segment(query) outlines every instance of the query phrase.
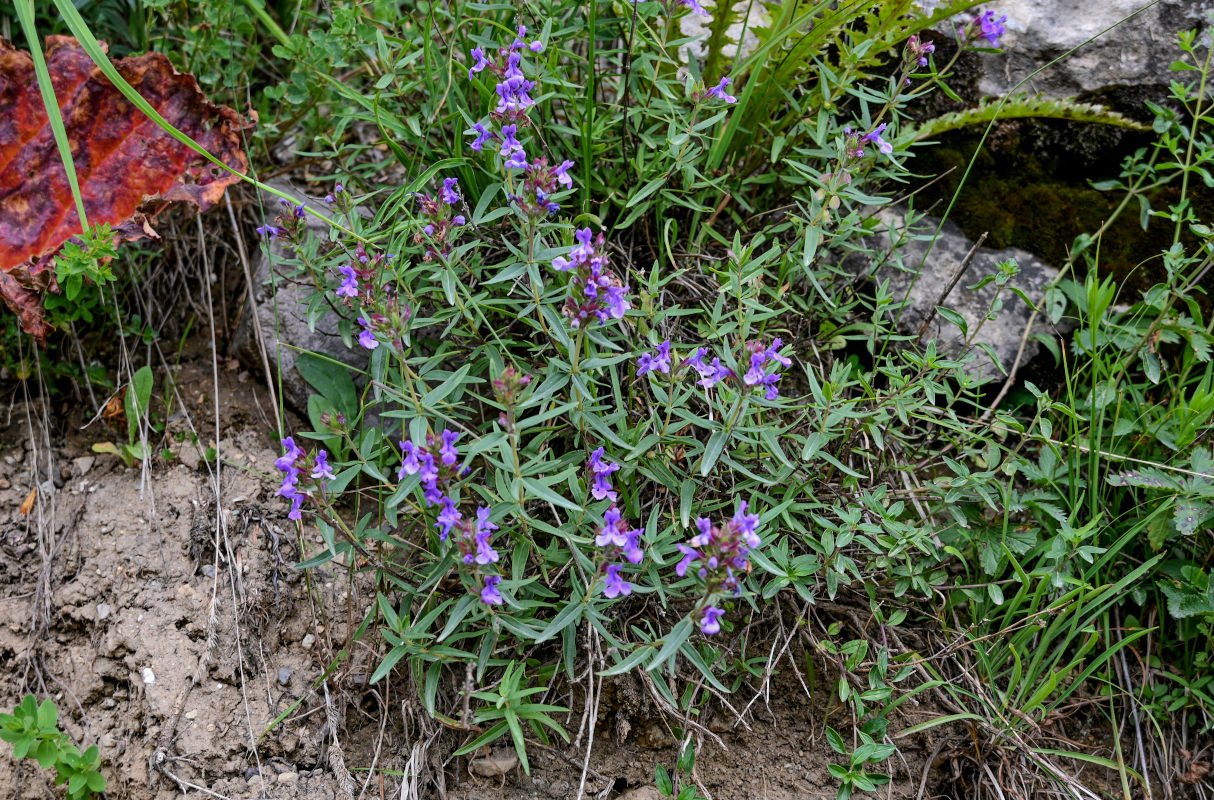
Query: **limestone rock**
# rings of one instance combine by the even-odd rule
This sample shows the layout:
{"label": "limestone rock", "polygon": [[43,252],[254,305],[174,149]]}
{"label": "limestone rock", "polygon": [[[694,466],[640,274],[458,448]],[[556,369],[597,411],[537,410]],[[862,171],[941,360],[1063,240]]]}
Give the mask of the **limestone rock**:
{"label": "limestone rock", "polygon": [[[1157,85],[1166,88],[1170,80],[1190,77],[1197,73],[1172,72],[1167,67],[1183,55],[1177,45],[1177,32],[1208,27],[1207,14],[1214,6],[1209,0],[1164,0],[1104,34],[1026,84],[1020,90],[1062,98],[1123,86]],[[978,83],[983,95],[1003,96],[1029,74],[1147,5],[1143,0],[1014,0],[995,0],[980,7],[1007,16],[1007,31],[1000,41],[1004,53],[983,55],[983,73]]]}
{"label": "limestone rock", "polygon": [[[845,261],[853,271],[861,271],[877,282],[887,281],[896,303],[906,296],[906,306],[897,323],[902,333],[917,334],[929,313],[932,317],[921,341],[937,340],[937,351],[956,357],[964,349],[965,337],[956,325],[933,311],[938,305],[956,312],[964,319],[971,339],[970,347],[977,355],[976,370],[985,379],[1003,376],[979,344],[989,345],[1005,370],[1010,369],[1033,310],[1009,288],[1016,287],[1038,304],[1059,271],[1030,253],[1016,248],[999,249],[979,248],[962,276],[941,302],[941,297],[973,244],[954,223],[946,222],[933,246],[930,238],[940,220],[924,216],[915,223],[907,242],[896,251],[896,256],[875,263],[858,259]],[[1015,258],[1019,272],[998,295],[1002,305],[993,319],[985,319],[998,290],[994,281],[973,290],[983,277],[997,273],[999,263]],[[904,213],[888,209],[878,215],[883,224],[882,236],[889,238],[891,233],[906,228]],[[1067,332],[1051,326],[1041,313],[1033,323],[1033,334],[1059,335]],[[1036,355],[1039,345],[1030,334],[1021,365]]]}

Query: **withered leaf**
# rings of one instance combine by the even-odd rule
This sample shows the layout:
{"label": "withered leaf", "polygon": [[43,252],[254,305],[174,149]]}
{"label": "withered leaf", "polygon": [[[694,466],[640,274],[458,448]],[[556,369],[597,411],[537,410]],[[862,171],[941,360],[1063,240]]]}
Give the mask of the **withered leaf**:
{"label": "withered leaf", "polygon": [[[226,188],[240,179],[211,163],[169,135],[139,111],[106,79],[72,37],[55,36],[47,38],[45,55],[66,128],[89,223],[109,223],[123,239],[139,238],[149,230],[140,210],[155,214],[172,202],[187,201],[205,210],[221,198]],[[54,282],[42,275],[63,243],[83,230],[37,84],[31,56],[0,38],[0,296],[19,317],[24,330],[41,338],[50,330],[42,318],[40,288]],[[204,96],[193,76],[177,72],[163,54],[150,53],[113,62],[119,73],[170,123],[235,170],[248,171],[241,134],[251,126],[231,109],[213,104]]]}

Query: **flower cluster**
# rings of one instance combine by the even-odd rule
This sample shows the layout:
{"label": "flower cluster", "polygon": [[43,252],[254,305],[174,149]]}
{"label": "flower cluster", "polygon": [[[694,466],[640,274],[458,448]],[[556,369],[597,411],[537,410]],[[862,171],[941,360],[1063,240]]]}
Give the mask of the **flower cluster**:
{"label": "flower cluster", "polygon": [[[777,336],[767,348],[760,342],[751,342],[747,344],[739,361],[748,365],[748,369],[741,377],[743,384],[748,387],[765,389],[765,399],[774,400],[779,396],[776,386],[781,377],[770,362],[786,367],[791,366],[791,359],[779,352],[783,343]],[[681,367],[694,369],[699,376],[698,384],[707,389],[738,375],[722,363],[720,358],[714,356],[710,362],[706,360],[711,352],[708,347],[699,347],[681,363]],[[637,377],[652,371],[668,373],[671,367],[670,341],[666,340],[652,353],[643,353],[637,360]]]}
{"label": "flower cluster", "polygon": [[[314,488],[323,487],[323,483],[332,480],[335,476],[329,464],[327,451],[319,449],[313,458],[309,459],[305,451],[296,444],[291,436],[280,440],[286,453],[275,461],[275,467],[284,474],[283,482],[277,494],[291,500],[291,508],[287,518],[294,520],[300,520],[302,515],[301,509],[304,499],[311,496]],[[313,486],[301,486],[301,478],[305,473]]]}
{"label": "flower cluster", "polygon": [[[639,542],[644,530],[630,528],[617,506],[613,503],[604,514],[604,523],[597,533],[595,541],[597,546],[603,550],[606,561],[610,562],[622,556],[625,560],[634,565],[641,563],[645,556]],[[632,591],[632,584],[625,579],[621,573],[622,565],[615,563],[606,563],[605,574],[604,595],[610,599],[623,595],[629,595]]]}
{"label": "flower cluster", "polygon": [[734,375],[732,371],[722,365],[719,357],[714,357],[711,363],[707,363],[703,360],[710,352],[707,347],[700,347],[688,358],[683,363],[684,367],[690,366],[696,370],[700,376],[699,384],[705,388],[711,388],[718,383]]}
{"label": "flower cluster", "polygon": [[[563,189],[573,189],[572,177],[567,173],[574,165],[574,161],[566,160],[556,166],[550,166],[546,158],[540,157],[529,163],[523,162],[524,177],[517,194],[511,195],[511,200],[516,203],[525,214],[538,217],[556,213],[560,208],[560,204],[552,200],[550,196]],[[508,161],[506,167],[514,166]]]}
{"label": "flower cluster", "polygon": [[359,242],[351,262],[337,269],[342,278],[333,292],[344,306],[358,313],[357,320],[362,329],[358,336],[359,345],[373,351],[383,339],[399,347],[412,312],[408,305],[401,302],[394,284],[381,282],[377,279],[394,257],[380,253],[370,256]]}
{"label": "flower cluster", "polygon": [[257,234],[271,239],[282,238],[291,241],[298,241],[305,226],[303,221],[306,215],[306,204],[295,205],[284,199],[279,200],[282,211],[275,219],[273,224],[266,224],[255,228]]}
{"label": "flower cluster", "polygon": [[667,338],[654,353],[644,353],[637,359],[637,376],[639,377],[654,371],[666,374],[670,373],[671,363],[670,347],[672,343]]}
{"label": "flower cluster", "polygon": [[[403,459],[397,478],[402,481],[407,475],[419,475],[424,498],[430,506],[439,506],[435,526],[439,531],[439,541],[453,540],[464,565],[472,567],[474,574],[479,575],[481,568],[499,561],[499,553],[492,545],[493,533],[500,528],[490,520],[491,508],[483,506],[478,507],[475,518],[465,517],[451,491],[452,484],[468,470],[459,468],[458,432],[444,429],[437,435],[427,434],[425,445],[421,447],[408,438],[400,442]],[[489,575],[484,577],[480,597],[487,605],[498,605],[504,601],[497,587],[501,576]]]}
{"label": "flower cluster", "polygon": [[846,125],[843,130],[846,139],[845,150],[847,157],[856,159],[863,158],[866,152],[864,146],[866,144],[874,144],[880,152],[887,155],[893,152],[893,145],[882,137],[882,133],[886,130],[888,123],[882,123],[867,133],[861,133]]}
{"label": "flower cluster", "polygon": [[905,52],[907,61],[922,67],[927,66],[929,61],[928,56],[935,52],[935,45],[931,42],[926,42],[922,40],[916,35],[911,35],[907,40]]}
{"label": "flower cluster", "polygon": [[347,197],[343,184],[338,182],[330,193],[325,196],[324,201],[328,204],[333,205],[337,205],[346,199]]}
{"label": "flower cluster", "polygon": [[994,12],[988,10],[974,17],[960,32],[959,37],[963,43],[974,42],[978,39],[985,39],[991,48],[999,47],[998,39],[1006,32],[1007,15],[996,18]]}
{"label": "flower cluster", "polygon": [[774,401],[778,396],[778,391],[775,384],[780,380],[782,374],[765,369],[768,361],[772,361],[786,368],[791,366],[791,360],[778,352],[782,345],[782,340],[778,337],[773,340],[771,346],[764,348],[761,343],[753,342],[746,346],[750,353],[749,369],[743,376],[743,381],[747,386],[765,388],[765,399]]}
{"label": "flower cluster", "polygon": [[491,545],[492,534],[500,528],[490,521],[491,508],[482,506],[478,507],[476,521],[462,518],[458,510],[446,497],[443,512],[439,518],[442,523],[444,513],[448,516],[447,523],[458,532],[455,541],[464,564],[469,565],[475,564],[483,566],[495,563],[499,560],[499,554]]}
{"label": "flower cluster", "polygon": [[569,284],[570,294],[563,308],[563,312],[573,328],[579,328],[593,315],[602,325],[611,319],[622,319],[631,306],[626,296],[630,289],[609,269],[605,238],[601,232],[596,239],[589,228],[577,230],[575,236],[578,242],[567,257],[559,256],[553,259],[552,266],[558,270],[572,273]]}
{"label": "flower cluster", "polygon": [[531,93],[535,86],[535,82],[526,78],[521,68],[523,51],[542,52],[543,44],[538,40],[525,43],[526,27],[519,25],[518,35],[509,47],[499,49],[496,56],[487,55],[483,47],[474,48],[471,52],[473,62],[468,72],[470,80],[478,73],[487,69],[499,77],[496,87],[498,101],[490,116],[496,121],[511,123],[502,126],[500,136],[480,123],[474,124],[473,129],[477,135],[470,147],[475,151],[480,151],[489,139],[501,139],[501,155],[508,160],[506,165],[521,169],[526,163],[526,157],[522,146],[515,137],[518,122],[526,124],[528,111],[535,103]]}
{"label": "flower cluster", "polygon": [[[403,462],[398,474],[398,480],[402,480],[408,475],[419,474],[425,500],[431,505],[440,504],[445,500],[450,501],[447,488],[462,474],[458,467],[459,453],[456,444],[460,433],[444,429],[438,437],[427,433],[425,446],[419,446],[411,440],[402,440],[399,445],[403,454]],[[451,526],[440,521],[436,526],[440,528],[440,539],[445,540]]]}
{"label": "flower cluster", "polygon": [[725,612],[709,603],[717,593],[740,594],[739,575],[750,570],[749,553],[761,544],[757,529],[759,515],[747,513],[748,503],[740,500],[736,514],[722,527],[714,526],[710,519],[701,517],[696,520],[698,532],[687,544],[679,544],[678,549],[682,556],[675,568],[677,576],[684,577],[690,569],[703,583],[706,604],[700,623],[701,632],[714,634],[720,631],[719,619]]}
{"label": "flower cluster", "polygon": [[452,214],[452,210],[462,202],[458,190],[458,182],[456,178],[445,178],[437,199],[428,193],[420,193],[416,195],[420,205],[421,214],[426,223],[422,230],[414,234],[414,243],[428,245],[423,260],[429,261],[438,256],[445,256],[450,253],[455,230],[465,225],[466,220],[463,214]]}
{"label": "flower cluster", "polygon": [[532,376],[520,373],[513,367],[506,367],[498,378],[491,380],[495,398],[505,409],[499,415],[499,422],[506,431],[513,432],[515,408],[524,390],[532,382]]}

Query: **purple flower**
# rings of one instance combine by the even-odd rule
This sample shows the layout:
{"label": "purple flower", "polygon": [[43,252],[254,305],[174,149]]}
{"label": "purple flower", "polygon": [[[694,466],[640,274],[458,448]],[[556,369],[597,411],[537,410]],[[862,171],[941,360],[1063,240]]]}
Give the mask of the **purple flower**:
{"label": "purple flower", "polygon": [[439,451],[441,457],[442,463],[449,466],[453,466],[458,461],[458,451],[455,445],[456,440],[461,436],[459,432],[444,430],[441,435],[443,443]]}
{"label": "purple flower", "polygon": [[679,0],[679,2],[691,9],[692,12],[702,16],[710,16],[709,12],[696,0]]}
{"label": "purple flower", "polygon": [[341,297],[356,298],[359,293],[359,287],[356,273],[352,266],[346,265],[339,268],[339,272],[345,277],[336,291],[336,295]]}
{"label": "purple flower", "polygon": [[336,477],[327,461],[328,456],[326,450],[320,448],[315,458],[315,466],[309,477],[315,480],[332,480]]}
{"label": "purple flower", "polygon": [[517,29],[517,37],[512,45],[512,49],[526,48],[533,52],[541,52],[543,49],[543,44],[538,39],[533,41],[529,44],[522,40],[526,34],[526,27],[520,24]]}
{"label": "purple flower", "polygon": [[454,205],[460,202],[460,197],[457,191],[458,187],[458,178],[444,178],[443,185],[440,194],[442,201],[448,205]]}
{"label": "purple flower", "polygon": [[490,64],[485,55],[484,49],[480,47],[472,48],[471,55],[474,61],[469,70],[469,79],[472,79],[473,75],[485,69]]}
{"label": "purple flower", "polygon": [[736,512],[731,521],[734,529],[743,539],[750,548],[757,548],[760,544],[760,540],[756,531],[760,517],[756,514],[747,514],[748,502],[742,499],[739,504]]}
{"label": "purple flower", "polygon": [[613,504],[604,514],[605,525],[600,530],[596,537],[596,546],[605,547],[612,545],[623,548],[628,542],[627,532],[620,530],[618,525],[622,518],[621,512]]}
{"label": "purple flower", "polygon": [[604,462],[603,457],[605,451],[604,447],[599,447],[590,456],[589,463],[593,476],[592,495],[596,500],[609,499],[614,502],[617,498],[617,493],[613,490],[610,480],[610,475],[621,468],[620,464],[613,462]]}
{"label": "purple flower", "polygon": [[443,496],[441,500],[441,508],[436,521],[435,526],[439,528],[440,532],[440,540],[445,541],[447,538],[452,528],[458,525],[462,522],[462,515],[455,503],[450,497]]}
{"label": "purple flower", "polygon": [[645,353],[640,356],[637,362],[637,373],[638,377],[652,371],[668,374],[671,366],[670,355],[670,340],[666,339],[653,354]]}
{"label": "purple flower", "polygon": [[632,585],[620,575],[620,566],[612,564],[607,567],[604,590],[604,594],[607,598],[612,599],[621,595],[630,595],[632,590]]}
{"label": "purple flower", "polygon": [[418,449],[412,441],[406,440],[400,441],[400,447],[403,452],[403,462],[398,475],[398,480],[403,480],[406,475],[410,475],[417,474],[421,468],[418,458]]}
{"label": "purple flower", "polygon": [[677,563],[675,569],[676,573],[679,577],[683,577],[686,573],[687,568],[696,560],[700,558],[699,552],[691,547],[683,544],[678,544],[677,549],[683,554],[683,558]]}
{"label": "purple flower", "polygon": [[1007,17],[1003,15],[996,19],[993,11],[987,10],[973,20],[972,27],[980,31],[979,36],[987,40],[991,47],[999,47],[998,39],[1005,33]]}
{"label": "purple flower", "polygon": [[525,153],[521,148],[513,151],[504,163],[504,167],[508,169],[517,169],[524,170],[529,167]]}
{"label": "purple flower", "polygon": [[782,347],[782,339],[778,337],[773,340],[771,346],[764,351],[766,357],[776,361],[785,367],[791,367],[791,359],[785,356],[781,355],[777,352]]}
{"label": "purple flower", "polygon": [[700,630],[705,634],[712,635],[718,633],[721,627],[719,620],[723,615],[724,611],[713,606],[709,606],[704,609],[702,621],[700,621]]}
{"label": "purple flower", "polygon": [[266,236],[271,239],[273,239],[283,235],[286,233],[285,229],[281,227],[267,224],[256,228],[256,233],[260,236]]}
{"label": "purple flower", "polygon": [[569,160],[565,160],[553,170],[553,176],[557,178],[559,184],[567,189],[572,188],[572,179],[568,174],[568,170],[574,166],[574,162]]}
{"label": "purple flower", "polygon": [[893,152],[893,145],[881,137],[882,132],[886,129],[888,123],[882,123],[869,133],[862,136],[860,142],[870,142],[876,144],[880,152],[887,155]]}
{"label": "purple flower", "polygon": [[365,327],[359,335],[358,339],[361,346],[369,350],[373,350],[377,347],[379,343],[370,328],[370,325],[365,318],[359,317],[358,322]]}
{"label": "purple flower", "polygon": [[715,357],[710,364],[706,364],[703,359],[709,352],[706,347],[701,347],[683,363],[694,367],[702,378],[697,382],[705,388],[710,388],[722,381],[732,373],[722,365],[719,358]]}
{"label": "purple flower", "polygon": [[471,149],[477,152],[481,151],[485,142],[489,139],[495,137],[495,134],[488,130],[480,123],[473,124],[473,130],[478,134],[476,138],[470,145]]}
{"label": "purple flower", "polygon": [[553,268],[559,271],[569,271],[574,265],[574,263],[564,256],[557,256],[553,258],[552,263]]}
{"label": "purple flower", "polygon": [[765,374],[761,366],[767,357],[762,353],[755,353],[751,355],[750,364],[750,368],[743,377],[744,383],[751,386],[762,384]]}
{"label": "purple flower", "polygon": [[291,509],[288,514],[288,518],[294,520],[301,520],[301,506],[305,496],[298,488],[300,470],[296,465],[299,459],[305,456],[304,451],[296,445],[292,437],[286,437],[280,441],[287,452],[275,461],[275,467],[285,473],[282,485],[276,494],[291,500]]}
{"label": "purple flower", "polygon": [[495,110],[498,114],[517,117],[525,113],[527,109],[534,105],[534,100],[530,97],[529,92],[534,86],[534,82],[527,80],[520,69],[521,55],[518,50],[511,50],[507,60],[507,66],[502,75],[502,80],[496,85],[496,91],[499,96],[499,101]]}
{"label": "purple flower", "polygon": [[911,35],[907,41],[907,52],[910,58],[916,61],[921,66],[928,66],[928,55],[935,52],[935,48],[934,43],[922,41],[917,35]]}
{"label": "purple flower", "polygon": [[501,580],[500,576],[491,575],[485,577],[484,586],[480,594],[481,601],[488,605],[500,605],[505,601],[497,587]]}
{"label": "purple flower", "polygon": [[715,97],[723,101],[728,104],[732,104],[737,102],[737,97],[730,95],[726,92],[726,87],[731,83],[731,79],[726,76],[722,76],[718,85],[707,90],[707,96]]}

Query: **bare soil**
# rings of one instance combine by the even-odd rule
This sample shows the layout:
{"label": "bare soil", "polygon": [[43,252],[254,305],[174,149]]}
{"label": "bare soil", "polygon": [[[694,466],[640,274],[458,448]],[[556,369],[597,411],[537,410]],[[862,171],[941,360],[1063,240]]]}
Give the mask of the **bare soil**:
{"label": "bare soil", "polygon": [[[677,721],[663,717],[640,679],[628,676],[599,683],[593,731],[584,711],[584,681],[554,700],[573,709],[562,723],[577,740],[530,746],[531,776],[514,767],[497,776],[485,761],[450,755],[470,734],[439,725],[422,712],[408,674],[370,686],[366,680],[383,652],[373,631],[338,658],[374,598],[366,576],[351,576],[332,564],[305,574],[293,566],[317,550],[316,532],[285,519],[286,504],[274,495],[273,461],[278,456],[264,389],[234,365],[220,366],[218,391],[212,383],[210,359],[198,359],[176,371],[176,399],[167,413],[165,444],[174,454],[145,468],[124,466],[113,456],[92,454],[91,445],[125,433],[103,419],[88,423],[80,410],[16,397],[0,409],[0,707],[12,708],[27,691],[56,699],[64,728],[80,746],[99,745],[110,799],[146,800],[182,797],[263,798],[437,797],[450,798],[655,798],[654,765],[673,769],[678,754]],[[826,708],[832,682],[820,679],[811,697],[796,667],[806,656],[793,647],[762,697],[744,689],[729,699],[742,717],[716,702],[703,717],[695,779],[710,798],[835,798],[824,725],[849,729],[840,711]],[[0,756],[0,798],[61,798],[63,790],[31,761],[19,764]],[[905,750],[888,765],[895,778],[880,798],[933,797],[927,751]],[[220,467],[204,459],[218,400]],[[492,753],[508,768],[514,753],[506,749]]]}

